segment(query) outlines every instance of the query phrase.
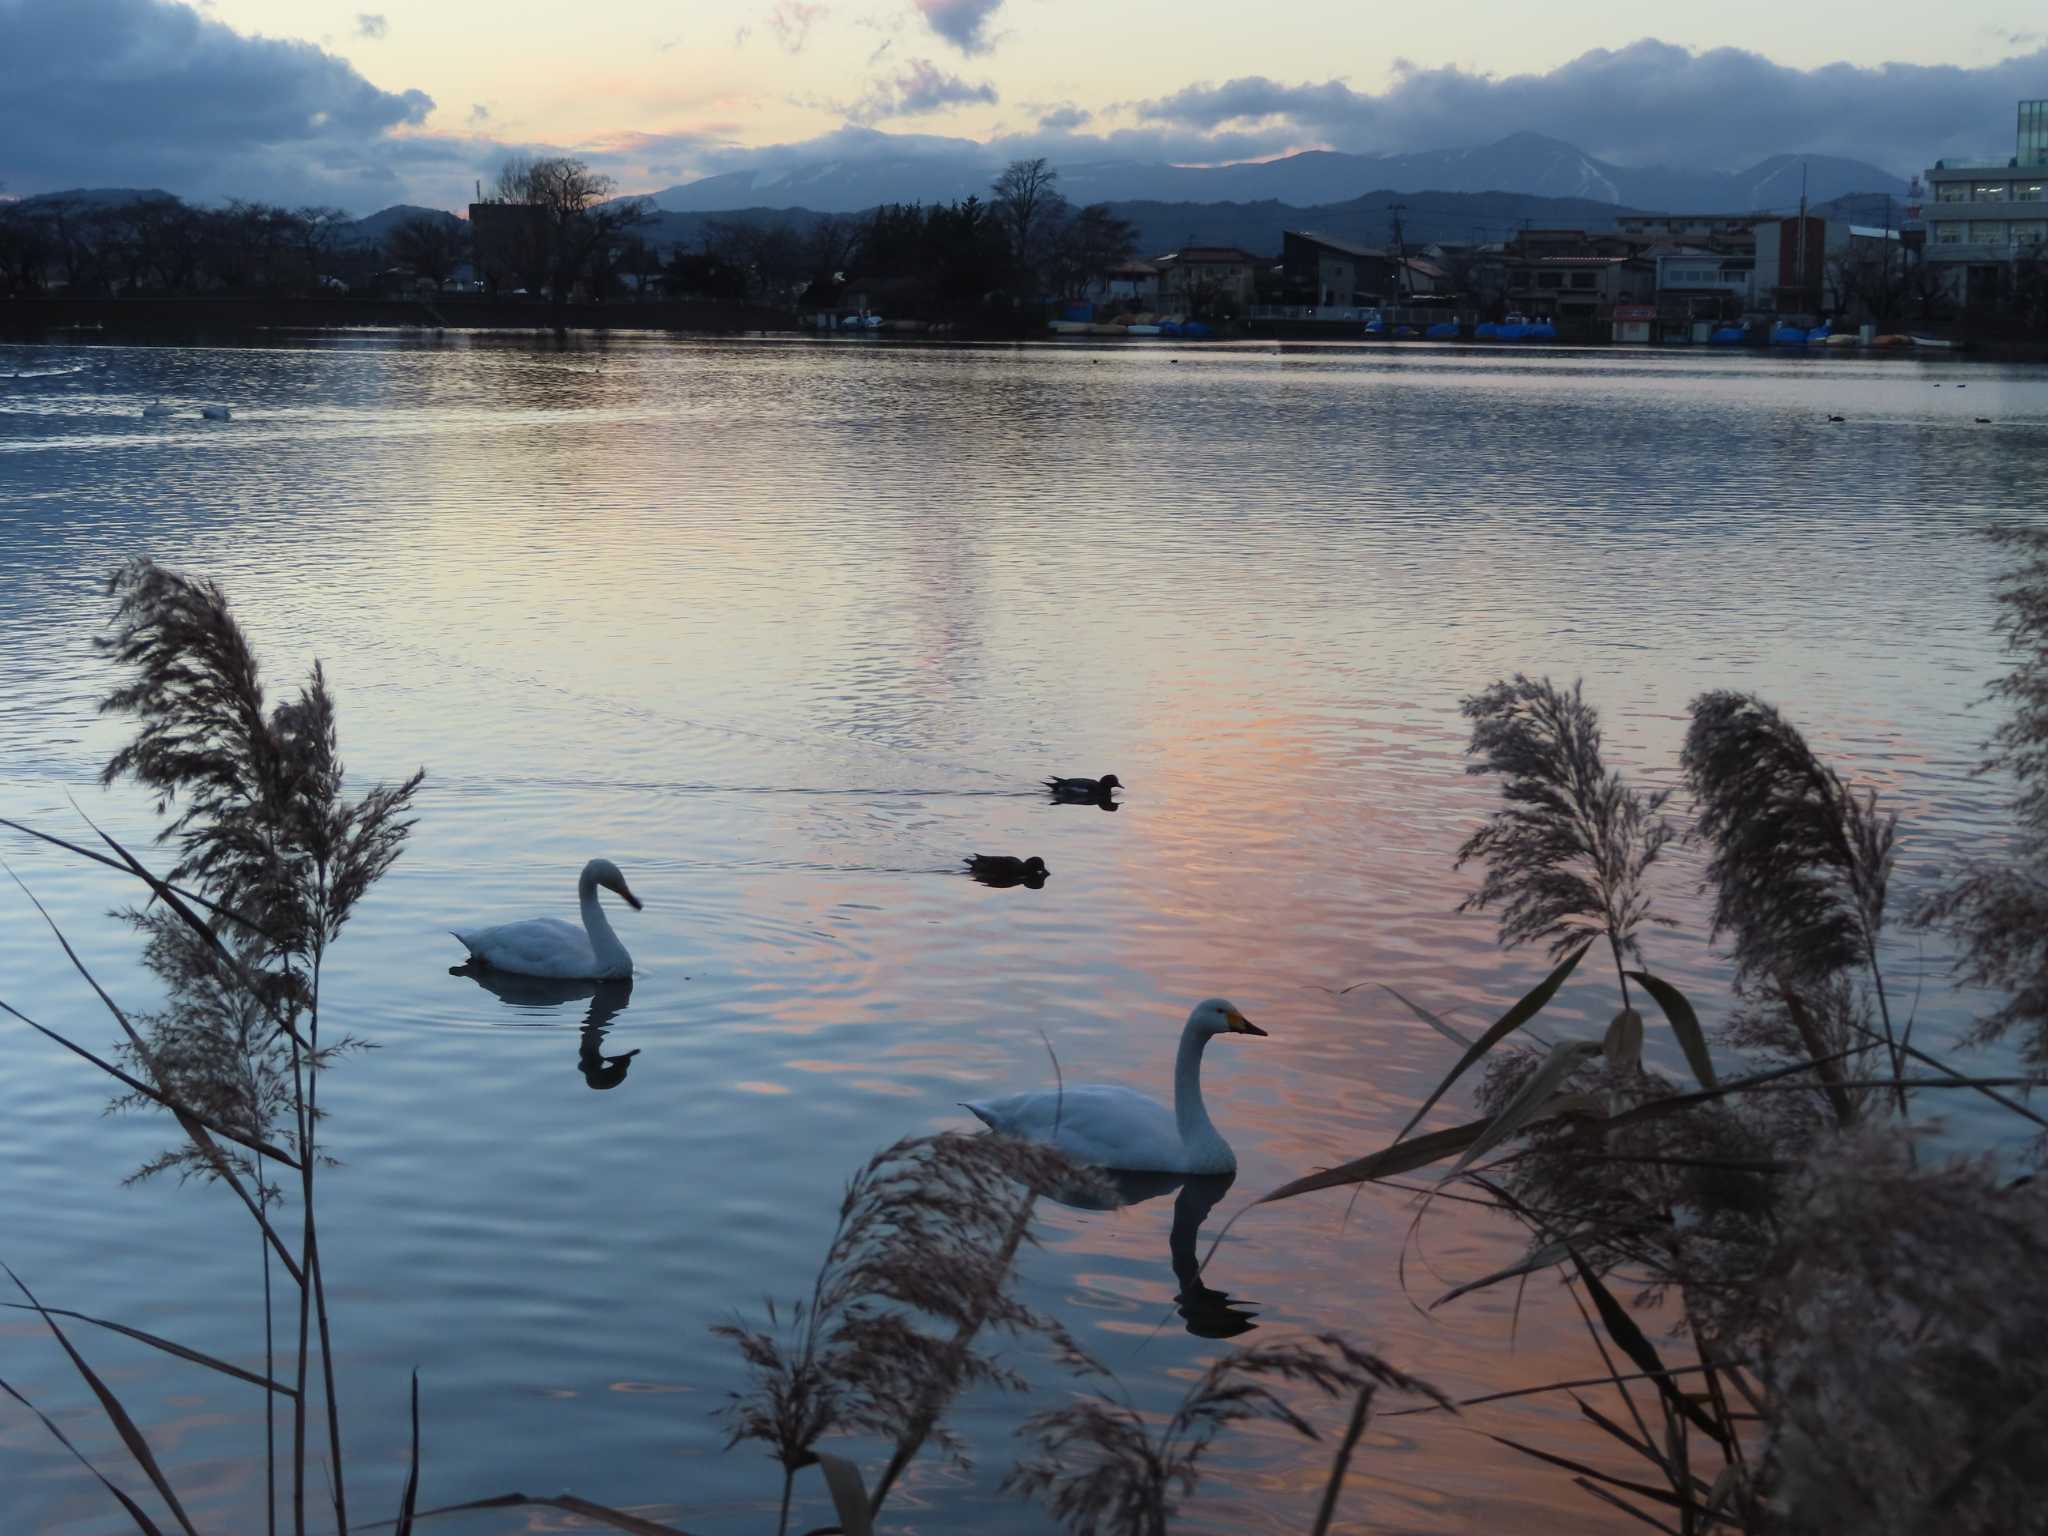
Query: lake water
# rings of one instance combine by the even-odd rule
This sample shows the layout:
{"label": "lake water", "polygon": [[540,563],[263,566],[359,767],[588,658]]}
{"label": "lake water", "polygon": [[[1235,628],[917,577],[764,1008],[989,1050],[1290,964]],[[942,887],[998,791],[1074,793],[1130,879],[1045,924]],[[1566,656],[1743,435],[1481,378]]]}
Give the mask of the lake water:
{"label": "lake water", "polygon": [[[1689,698],[1708,686],[1759,689],[1906,817],[1900,897],[1999,834],[1998,786],[1970,778],[1998,659],[1982,525],[2048,506],[2048,382],[2039,371],[1888,360],[1256,345],[994,348],[455,336],[290,338],[254,349],[0,347],[0,814],[89,837],[71,801],[137,846],[157,825],[143,797],[95,783],[123,731],[94,712],[115,676],[93,650],[108,569],[141,552],[224,581],[280,692],[320,657],[337,692],[353,782],[429,769],[411,848],[347,930],[326,976],[327,1023],[378,1044],[328,1075],[322,1215],[354,1512],[388,1519],[405,1474],[407,1372],[420,1369],[427,1502],[567,1489],[710,1534],[771,1530],[780,1474],[750,1446],[726,1454],[714,1411],[744,1377],[709,1325],[807,1291],[846,1178],[896,1137],[971,1124],[956,1101],[1046,1084],[1108,1078],[1169,1094],[1173,1041],[1192,1002],[1223,993],[1271,1034],[1212,1047],[1204,1084],[1242,1168],[1205,1229],[1284,1179],[1386,1144],[1451,1062],[1443,1039],[1366,980],[1481,1024],[1541,973],[1540,957],[1498,954],[1451,858],[1495,793],[1463,775],[1460,697],[1515,669],[1586,680],[1618,766],[1670,785]],[[224,1191],[121,1180],[171,1134],[154,1118],[102,1116],[102,1079],[12,1021],[0,1023],[0,1255],[42,1296],[260,1366],[258,1247]],[[1334,1327],[1460,1396],[1598,1369],[1566,1297],[1534,1285],[1513,1333],[1510,1294],[1422,1306],[1516,1254],[1516,1233],[1439,1202],[1397,1277],[1410,1197],[1377,1189],[1268,1206],[1239,1221],[1208,1273],[1264,1339]],[[1478,1430],[1590,1453],[1569,1401],[1379,1421],[1353,1467],[1346,1530],[1577,1532],[1622,1520]],[[1081,1334],[1145,1411],[1163,1410],[1221,1349],[1177,1311],[1170,1196],[1108,1214],[1049,1209],[1022,1288]],[[592,1092],[579,1052],[591,1000],[521,1005],[450,973],[453,924],[573,911],[575,873],[594,854],[619,862],[647,909],[615,917],[639,972],[603,1050],[639,1052],[615,1087]],[[100,1333],[81,1339],[211,1529],[256,1530],[264,1475],[255,1394]],[[923,1458],[890,1511],[903,1530],[1038,1531],[1044,1517],[997,1494],[1019,1420],[1068,1386],[1025,1352],[1034,1398],[972,1396],[957,1411],[976,1470]],[[1226,1439],[1181,1528],[1242,1533],[1305,1530],[1327,1452],[1259,1431]],[[0,1398],[0,1523],[9,1531],[115,1532],[120,1511],[26,1412]],[[104,870],[4,833],[2,853],[125,1002],[152,1001],[129,937],[101,915],[131,892]],[[114,1033],[11,881],[0,887],[0,998],[101,1048]],[[0,1372],[119,1472],[112,1436],[40,1324],[3,1315]],[[1717,1013],[1724,974],[1705,948],[1696,856],[1676,856],[1659,887],[1681,928],[1649,939],[1649,962]],[[1047,803],[1037,778],[1114,771],[1130,788],[1117,814]],[[1044,889],[983,889],[957,872],[973,851],[1042,855]],[[1591,967],[1554,1009],[1559,1031],[1595,1030],[1614,1000]],[[504,1514],[442,1523],[452,1532],[560,1528]],[[1904,938],[1892,966],[1939,975],[1941,957]],[[831,1518],[813,1473],[793,1530]],[[1956,1022],[1930,988],[1923,1028]],[[1431,1123],[1469,1115],[1462,1084]]]}

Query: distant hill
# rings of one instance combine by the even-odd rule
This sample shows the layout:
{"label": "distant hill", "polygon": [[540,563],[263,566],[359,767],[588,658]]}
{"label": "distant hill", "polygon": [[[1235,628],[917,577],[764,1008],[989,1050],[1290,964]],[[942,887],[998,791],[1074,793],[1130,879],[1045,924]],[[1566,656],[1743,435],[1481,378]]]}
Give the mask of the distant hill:
{"label": "distant hill", "polygon": [[342,235],[343,244],[364,245],[383,242],[401,225],[420,218],[443,222],[457,228],[466,227],[463,220],[443,210],[401,204],[392,206],[354,222]]}
{"label": "distant hill", "polygon": [[23,196],[16,206],[31,207],[40,204],[67,202],[89,207],[120,206],[135,202],[168,199],[176,200],[173,194],[160,189],[111,188],[77,188]]}
{"label": "distant hill", "polygon": [[[1390,202],[1403,202],[1403,236],[1412,247],[1436,241],[1500,240],[1523,226],[1609,231],[1624,209],[1602,201],[1528,196],[1509,193],[1400,193],[1383,189],[1342,201],[1301,208],[1277,201],[1192,203],[1139,200],[1110,202],[1112,211],[1137,226],[1139,254],[1152,257],[1192,244],[1237,245],[1259,256],[1278,255],[1286,229],[1307,230],[1376,246],[1391,242]],[[716,212],[661,213],[640,232],[656,248],[698,247],[708,225],[723,222],[757,225],[789,224],[802,233],[822,218],[858,215],[801,208],[755,208]]]}
{"label": "distant hill", "polygon": [[[1075,202],[1281,203],[1301,209],[1350,201],[1371,188],[1401,193],[1503,193],[1604,202],[1610,206],[1680,212],[1739,212],[1797,207],[1803,170],[1810,204],[1852,193],[1905,193],[1904,180],[1868,163],[1831,156],[1780,154],[1734,173],[1659,166],[1625,167],[1594,158],[1567,143],[1535,133],[1518,133],[1488,145],[1402,154],[1364,155],[1312,150],[1268,162],[1209,167],[1187,167],[1135,161],[1057,163],[1060,190]],[[982,152],[931,150],[727,173],[653,193],[656,205],[673,212],[727,212],[771,206],[804,207],[823,212],[853,212],[885,202],[950,202],[969,195],[985,197],[1002,163]]]}

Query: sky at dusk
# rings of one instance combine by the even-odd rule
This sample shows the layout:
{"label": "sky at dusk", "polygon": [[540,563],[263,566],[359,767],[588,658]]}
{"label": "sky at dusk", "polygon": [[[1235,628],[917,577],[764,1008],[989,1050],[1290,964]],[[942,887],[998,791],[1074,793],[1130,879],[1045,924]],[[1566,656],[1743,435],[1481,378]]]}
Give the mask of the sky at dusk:
{"label": "sky at dusk", "polygon": [[512,151],[577,153],[636,193],[748,166],[985,145],[990,155],[1217,163],[1320,147],[1362,152],[1455,148],[1533,129],[1615,162],[1735,169],[1778,151],[1847,155],[1905,175],[1941,156],[2007,156],[2016,98],[2048,95],[2048,18],[2012,0],[1798,4],[1745,0],[1653,11],[1572,1],[1438,0],[1426,7],[1370,8],[1318,0],[1268,10],[1210,0],[626,0],[535,7],[494,0],[368,0],[377,10],[305,0],[0,0],[0,194],[86,186],[158,186],[198,200],[234,196],[336,203],[360,215],[399,201],[458,208]]}

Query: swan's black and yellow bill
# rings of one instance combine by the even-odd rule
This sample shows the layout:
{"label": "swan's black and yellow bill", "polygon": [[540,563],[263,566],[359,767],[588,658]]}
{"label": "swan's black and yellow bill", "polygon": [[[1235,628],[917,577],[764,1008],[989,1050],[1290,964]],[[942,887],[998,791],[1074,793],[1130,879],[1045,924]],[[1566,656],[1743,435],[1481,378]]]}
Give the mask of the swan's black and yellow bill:
{"label": "swan's black and yellow bill", "polygon": [[1233,1008],[1226,1015],[1231,1032],[1242,1033],[1266,1038],[1268,1032],[1254,1024]]}

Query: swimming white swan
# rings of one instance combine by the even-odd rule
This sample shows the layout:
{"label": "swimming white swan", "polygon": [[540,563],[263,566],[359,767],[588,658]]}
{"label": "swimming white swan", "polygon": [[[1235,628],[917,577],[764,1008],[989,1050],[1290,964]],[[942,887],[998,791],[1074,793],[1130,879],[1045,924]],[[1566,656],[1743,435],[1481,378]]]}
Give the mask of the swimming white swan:
{"label": "swimming white swan", "polygon": [[998,1132],[1026,1139],[1048,1141],[1079,1163],[1106,1169],[1201,1174],[1234,1172],[1235,1154],[1210,1121],[1200,1091],[1200,1064],[1209,1038],[1228,1033],[1264,1036],[1266,1031],[1252,1024],[1230,1002],[1214,997],[1197,1005],[1186,1021],[1177,1053],[1173,1110],[1128,1087],[1088,1084],[964,1104],[973,1114]]}
{"label": "swimming white swan", "polygon": [[614,933],[600,905],[596,891],[600,885],[615,891],[636,911],[643,905],[630,890],[618,868],[610,860],[594,859],[584,867],[577,886],[583,922],[581,928],[554,918],[538,918],[469,931],[451,930],[476,960],[502,971],[528,976],[564,979],[618,979],[632,976],[632,959]]}

